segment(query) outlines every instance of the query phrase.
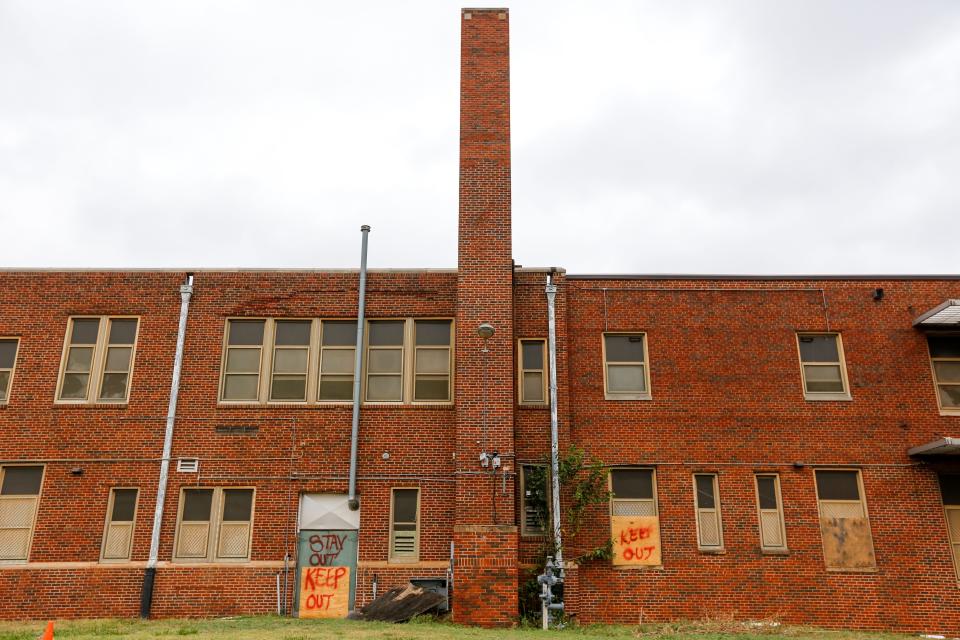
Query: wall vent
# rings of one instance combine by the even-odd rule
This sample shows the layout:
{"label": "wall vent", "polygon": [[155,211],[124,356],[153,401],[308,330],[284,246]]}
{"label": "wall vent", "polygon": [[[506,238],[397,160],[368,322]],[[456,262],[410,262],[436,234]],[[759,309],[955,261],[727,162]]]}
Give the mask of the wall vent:
{"label": "wall vent", "polygon": [[199,466],[199,460],[195,458],[179,458],[177,462],[177,471],[185,473],[197,473]]}

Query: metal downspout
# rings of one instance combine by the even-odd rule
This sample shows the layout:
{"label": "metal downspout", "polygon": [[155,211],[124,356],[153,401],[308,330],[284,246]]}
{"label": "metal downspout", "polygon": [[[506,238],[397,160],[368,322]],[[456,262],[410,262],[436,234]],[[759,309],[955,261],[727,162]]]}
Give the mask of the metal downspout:
{"label": "metal downspout", "polygon": [[547,275],[547,283],[545,289],[548,311],[548,356],[551,429],[551,445],[552,519],[555,550],[555,562],[560,571],[561,580],[563,575],[563,563],[560,513],[559,452],[557,381],[555,300],[557,288],[553,281],[553,273]]}
{"label": "metal downspout", "polygon": [[175,354],[168,408],[166,419],[163,450],[160,469],[149,555],[142,586],[140,616],[145,619],[150,616],[156,568],[158,562],[161,527],[168,479],[177,404],[182,370],[186,327],[189,307],[193,291],[194,275],[188,274],[186,283],[180,286],[181,304]]}
{"label": "metal downspout", "polygon": [[350,460],[348,496],[348,507],[355,511],[359,509],[359,503],[356,493],[359,423],[361,395],[361,373],[364,337],[365,290],[366,286],[368,236],[370,229],[369,225],[361,225],[362,239],[358,310],[353,389],[353,405]]}

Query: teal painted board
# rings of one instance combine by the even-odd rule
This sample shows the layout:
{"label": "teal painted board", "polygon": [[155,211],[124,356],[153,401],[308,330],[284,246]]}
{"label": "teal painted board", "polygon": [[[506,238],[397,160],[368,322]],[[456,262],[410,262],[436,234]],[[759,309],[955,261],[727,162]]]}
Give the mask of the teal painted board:
{"label": "teal painted board", "polygon": [[[301,613],[301,588],[304,578],[304,569],[331,567],[349,567],[349,598],[346,611],[353,610],[355,601],[358,546],[358,530],[300,530],[298,538],[297,575],[294,600],[297,616],[307,617],[305,612]],[[330,617],[328,616],[312,616],[316,617]]]}

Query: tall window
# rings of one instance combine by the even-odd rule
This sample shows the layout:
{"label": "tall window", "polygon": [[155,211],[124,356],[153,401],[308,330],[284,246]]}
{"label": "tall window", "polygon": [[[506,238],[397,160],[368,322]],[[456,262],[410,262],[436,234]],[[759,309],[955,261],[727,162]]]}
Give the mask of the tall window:
{"label": "tall window", "polygon": [[221,399],[228,401],[257,401],[260,396],[260,377],[263,352],[265,320],[229,320],[227,330],[227,341]]}
{"label": "tall window", "polygon": [[369,333],[367,341],[367,371],[366,400],[382,402],[403,402],[404,326],[404,321],[392,321],[369,321]]}
{"label": "tall window", "polygon": [[958,579],[960,579],[960,475],[939,475],[939,481],[945,513],[952,558]]}
{"label": "tall window", "polygon": [[766,551],[777,552],[787,551],[783,511],[781,500],[779,475],[773,474],[761,474],[756,476],[756,484],[761,548]]}
{"label": "tall window", "polygon": [[876,567],[872,538],[863,495],[860,473],[855,470],[815,470],[825,564],[828,569],[872,569]]}
{"label": "tall window", "polygon": [[611,528],[613,543],[613,565],[618,566],[657,566],[661,564],[660,534],[656,494],[656,477],[653,469],[613,469],[610,473],[611,503]]}
{"label": "tall window", "polygon": [[415,336],[415,375],[413,401],[449,401],[451,397],[450,387],[451,349],[451,328],[452,324],[450,320],[416,320],[414,324]]}
{"label": "tall window", "polygon": [[2,466],[0,470],[0,562],[20,562],[28,559],[34,528],[43,476],[43,466]]}
{"label": "tall window", "polygon": [[138,492],[136,488],[116,488],[111,490],[101,555],[101,559],[106,562],[113,561],[125,561],[130,559]]}
{"label": "tall window", "polygon": [[190,488],[182,491],[175,547],[175,559],[189,561],[241,561],[249,559],[254,491],[248,488]]}
{"label": "tall window", "polygon": [[952,413],[960,413],[960,335],[928,335],[928,342],[940,409]]}
{"label": "tall window", "polygon": [[276,320],[274,327],[274,343],[270,400],[279,401],[307,401],[307,377],[309,361],[312,325],[312,320]]}
{"label": "tall window", "polygon": [[546,354],[546,341],[542,339],[521,339],[519,343],[520,347],[520,356],[519,361],[520,367],[519,376],[520,404],[543,404],[547,403],[546,371],[547,367]]}
{"label": "tall window", "polygon": [[647,366],[645,333],[623,334],[605,333],[603,337],[605,395],[607,399],[650,399],[649,380],[649,372]]}
{"label": "tall window", "polygon": [[357,333],[357,321],[322,321],[319,392],[318,397],[319,401],[349,401],[353,399],[353,388]]}
{"label": "tall window", "polygon": [[396,488],[392,492],[391,511],[390,560],[401,562],[412,562],[417,560],[419,556],[418,514],[419,510],[419,489]]}
{"label": "tall window", "polygon": [[848,399],[849,395],[842,347],[839,334],[831,333],[816,334],[810,333],[799,333],[798,341],[805,398],[809,400],[825,400]]}
{"label": "tall window", "polygon": [[18,347],[18,339],[14,338],[0,338],[0,404],[6,404],[9,400]]}
{"label": "tall window", "polygon": [[699,548],[706,550],[715,550],[722,549],[723,542],[717,474],[694,474],[696,522]]}
{"label": "tall window", "polygon": [[122,403],[127,402],[138,326],[137,318],[107,317],[78,317],[70,319],[61,372],[58,394],[58,401],[76,403],[105,402]]}
{"label": "tall window", "polygon": [[549,495],[548,482],[549,474],[545,465],[520,465],[521,473],[520,477],[521,485],[522,507],[521,534],[528,536],[539,536],[545,532],[549,524]]}

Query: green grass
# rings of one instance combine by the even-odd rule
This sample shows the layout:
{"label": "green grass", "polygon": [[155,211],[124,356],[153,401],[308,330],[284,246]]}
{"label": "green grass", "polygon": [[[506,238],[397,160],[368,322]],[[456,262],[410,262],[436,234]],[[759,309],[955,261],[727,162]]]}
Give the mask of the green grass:
{"label": "green grass", "polygon": [[[649,640],[774,640],[778,638],[832,640],[868,639],[873,640],[903,640],[917,637],[897,634],[828,631],[809,628],[772,626],[768,624],[756,626],[731,620],[631,626],[601,626],[573,627],[560,631],[545,632],[534,628],[521,628],[506,630],[484,630],[425,619],[399,625],[341,620],[303,620],[263,616],[200,620],[164,620],[156,621],[118,620],[65,621],[55,623],[55,638],[82,640],[102,638],[160,639],[187,638],[194,640],[251,640],[265,638],[284,640],[382,639],[387,640],[531,640],[548,636],[556,640],[626,639]],[[0,622],[0,640],[32,640],[39,637],[45,627],[45,622]]]}

